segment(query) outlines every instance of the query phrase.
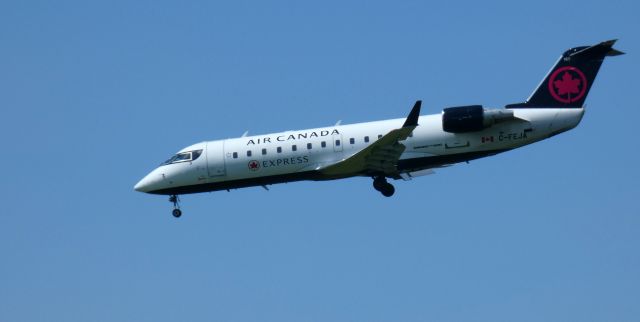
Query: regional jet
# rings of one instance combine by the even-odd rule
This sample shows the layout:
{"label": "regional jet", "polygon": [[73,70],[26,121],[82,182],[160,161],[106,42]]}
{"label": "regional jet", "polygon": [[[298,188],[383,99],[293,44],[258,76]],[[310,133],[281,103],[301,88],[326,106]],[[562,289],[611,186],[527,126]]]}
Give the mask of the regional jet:
{"label": "regional jet", "polygon": [[420,116],[421,100],[416,102],[406,118],[325,127],[203,142],[182,149],[143,178],[133,187],[136,191],[170,196],[169,201],[173,203],[173,216],[181,217],[178,195],[259,186],[267,189],[267,185],[304,180],[330,180],[361,176],[372,178],[373,188],[386,197],[392,196],[396,189],[387,179],[406,180],[433,173],[433,169],[494,155],[546,139],[576,127],[584,115],[584,102],[605,57],[624,54],[613,48],[615,39],[590,46],[575,47],[565,51],[535,90],[525,102],[507,105],[499,109],[473,105],[444,108],[441,113]]}

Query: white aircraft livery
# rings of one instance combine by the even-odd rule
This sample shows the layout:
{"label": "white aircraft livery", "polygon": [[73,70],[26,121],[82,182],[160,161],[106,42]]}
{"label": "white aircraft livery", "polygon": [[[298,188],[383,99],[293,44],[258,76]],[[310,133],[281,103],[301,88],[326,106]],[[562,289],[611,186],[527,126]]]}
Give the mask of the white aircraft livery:
{"label": "white aircraft livery", "polygon": [[393,196],[395,189],[388,179],[400,179],[409,180],[414,177],[433,173],[432,169],[493,155],[530,144],[569,130],[577,126],[584,115],[583,104],[605,57],[624,54],[612,47],[616,40],[609,40],[596,45],[571,48],[564,53],[527,100],[523,103],[509,104],[500,109],[486,108],[480,105],[461,106],[444,108],[441,113],[420,116],[421,101],[417,101],[406,118],[379,121],[276,133],[197,143],[181,150],[148,174],[134,186],[136,191],[170,196],[169,201],[173,203],[173,216],[181,217],[178,195],[257,186],[267,187],[272,184],[305,180],[329,180],[360,176],[373,178],[373,188],[386,197]]}

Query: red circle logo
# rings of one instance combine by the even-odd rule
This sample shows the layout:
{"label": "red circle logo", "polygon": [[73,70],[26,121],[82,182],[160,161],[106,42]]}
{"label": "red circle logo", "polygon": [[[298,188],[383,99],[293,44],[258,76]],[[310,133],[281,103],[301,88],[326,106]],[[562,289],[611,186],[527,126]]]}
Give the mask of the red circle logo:
{"label": "red circle logo", "polygon": [[556,100],[563,103],[571,103],[580,99],[585,95],[587,86],[587,80],[582,71],[575,67],[569,66],[565,66],[554,71],[549,78],[548,85],[549,91],[552,97]]}
{"label": "red circle logo", "polygon": [[255,171],[259,170],[260,166],[260,163],[258,161],[254,160],[253,160],[248,163],[248,167],[251,171]]}

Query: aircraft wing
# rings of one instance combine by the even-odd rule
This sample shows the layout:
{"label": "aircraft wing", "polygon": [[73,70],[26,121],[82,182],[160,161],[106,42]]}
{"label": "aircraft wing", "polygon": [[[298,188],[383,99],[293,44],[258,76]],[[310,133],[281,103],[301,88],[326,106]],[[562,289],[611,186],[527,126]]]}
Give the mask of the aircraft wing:
{"label": "aircraft wing", "polygon": [[383,174],[394,178],[399,177],[399,173],[397,169],[397,163],[401,155],[406,150],[406,146],[399,142],[405,140],[418,125],[418,120],[422,101],[418,100],[413,107],[402,127],[391,131],[364,149],[347,158],[318,170],[322,173],[329,176],[340,176],[362,174]]}

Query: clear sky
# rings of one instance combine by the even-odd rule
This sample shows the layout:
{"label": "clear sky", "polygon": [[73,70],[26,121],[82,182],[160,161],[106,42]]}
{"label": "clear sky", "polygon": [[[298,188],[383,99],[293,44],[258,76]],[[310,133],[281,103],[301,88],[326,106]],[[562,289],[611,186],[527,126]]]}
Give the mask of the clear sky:
{"label": "clear sky", "polygon": [[[0,1],[0,134],[2,147],[0,193],[0,321],[637,321],[640,317],[640,147],[638,143],[640,23],[638,1],[431,2],[427,1],[254,1]],[[168,198],[133,192],[134,183],[180,148],[201,141],[286,130],[404,117],[416,99],[423,99],[423,113],[440,113],[443,107],[470,104],[498,107],[525,100],[564,49],[619,37],[617,48],[629,54],[606,60],[587,100],[587,114],[577,129],[522,149],[440,170],[434,175],[396,184],[396,196],[387,199],[372,189],[370,178],[274,185],[269,192],[258,188],[183,196],[183,218],[173,219]]]}

